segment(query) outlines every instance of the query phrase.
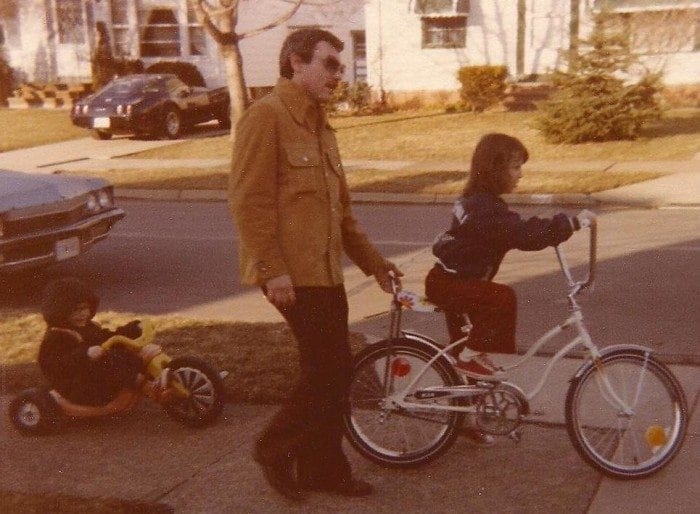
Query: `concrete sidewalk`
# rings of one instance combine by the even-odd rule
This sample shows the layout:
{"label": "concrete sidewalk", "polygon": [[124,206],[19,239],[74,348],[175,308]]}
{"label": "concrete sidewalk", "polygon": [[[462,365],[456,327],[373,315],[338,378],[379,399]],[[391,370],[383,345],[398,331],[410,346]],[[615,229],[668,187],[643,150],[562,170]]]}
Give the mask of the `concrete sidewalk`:
{"label": "concrete sidewalk", "polygon": [[[0,423],[0,490],[38,494],[61,494],[92,498],[109,498],[170,505],[175,512],[198,513],[340,512],[345,513],[499,512],[642,513],[671,512],[675,514],[697,512],[698,503],[695,488],[700,476],[697,415],[693,415],[685,444],[676,459],[658,474],[644,480],[622,481],[604,478],[583,462],[571,444],[563,424],[563,401],[569,380],[581,362],[569,358],[556,368],[544,393],[533,401],[534,410],[543,413],[525,427],[523,440],[518,444],[501,437],[493,448],[476,448],[460,437],[453,448],[433,463],[411,470],[386,469],[370,463],[348,446],[347,450],[355,472],[375,485],[377,494],[363,499],[350,499],[317,493],[300,505],[292,505],[270,489],[250,455],[255,434],[266,424],[276,407],[227,404],[222,421],[199,431],[177,424],[151,405],[144,405],[120,418],[87,421],[64,426],[59,434],[37,438],[24,438],[11,429],[5,416]],[[699,385],[696,369],[676,365],[672,369],[682,382],[691,405],[696,403]],[[511,379],[529,391],[545,361],[537,358],[517,373],[511,373]],[[5,411],[8,399],[1,398],[0,407]]]}

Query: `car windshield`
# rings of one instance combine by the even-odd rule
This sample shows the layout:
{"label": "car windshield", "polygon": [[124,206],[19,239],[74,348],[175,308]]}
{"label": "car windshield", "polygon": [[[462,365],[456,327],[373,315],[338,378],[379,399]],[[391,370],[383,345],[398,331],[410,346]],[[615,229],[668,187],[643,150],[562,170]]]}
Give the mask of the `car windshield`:
{"label": "car windshield", "polygon": [[130,79],[119,79],[112,82],[106,86],[100,94],[100,96],[108,95],[111,96],[125,96],[138,93],[146,93],[159,92],[163,90],[162,84],[157,79],[147,78],[134,78]]}

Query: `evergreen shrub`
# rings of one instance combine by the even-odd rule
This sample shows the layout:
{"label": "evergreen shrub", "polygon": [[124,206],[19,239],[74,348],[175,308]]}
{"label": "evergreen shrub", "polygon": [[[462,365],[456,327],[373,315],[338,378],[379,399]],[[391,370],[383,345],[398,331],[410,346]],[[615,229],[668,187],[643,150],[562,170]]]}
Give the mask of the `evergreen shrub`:
{"label": "evergreen shrub", "polygon": [[580,43],[578,55],[568,56],[569,71],[554,73],[552,83],[557,89],[552,97],[538,106],[540,111],[535,123],[549,143],[581,143],[591,141],[629,140],[637,138],[645,122],[657,119],[661,113],[659,103],[660,77],[650,73],[632,75],[636,61],[628,46],[629,38],[625,31],[614,24],[606,13],[602,13],[595,18],[595,26],[589,38]]}

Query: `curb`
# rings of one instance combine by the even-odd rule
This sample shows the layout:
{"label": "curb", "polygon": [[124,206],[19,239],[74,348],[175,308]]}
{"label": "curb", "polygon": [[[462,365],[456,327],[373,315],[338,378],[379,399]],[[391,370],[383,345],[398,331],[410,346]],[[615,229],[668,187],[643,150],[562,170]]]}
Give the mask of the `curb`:
{"label": "curb", "polygon": [[[501,197],[508,203],[514,205],[530,205],[594,207],[608,206],[619,207],[657,208],[665,204],[650,199],[609,198],[601,199],[596,197],[595,194],[506,194]],[[226,201],[229,196],[226,190],[168,190],[130,189],[118,188],[114,190],[115,198],[161,201]],[[430,194],[391,193],[377,193],[357,192],[351,194],[352,201],[356,203],[437,204],[451,205],[454,201],[456,195]]]}

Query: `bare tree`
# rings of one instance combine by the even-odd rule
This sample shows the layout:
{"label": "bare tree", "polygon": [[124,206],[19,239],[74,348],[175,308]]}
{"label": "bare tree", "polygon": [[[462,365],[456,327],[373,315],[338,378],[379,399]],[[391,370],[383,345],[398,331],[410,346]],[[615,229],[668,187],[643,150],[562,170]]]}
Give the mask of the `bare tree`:
{"label": "bare tree", "polygon": [[[231,101],[231,115],[233,121],[237,120],[248,105],[248,99],[247,88],[243,71],[243,60],[239,45],[240,41],[245,38],[254,36],[284,23],[290,19],[299,9],[303,5],[326,6],[338,3],[340,0],[282,0],[290,5],[287,10],[276,18],[261,26],[241,33],[236,32],[242,0],[188,0],[198,21],[218,44],[224,63],[228,88],[230,93]],[[259,2],[268,0],[254,0]]]}

